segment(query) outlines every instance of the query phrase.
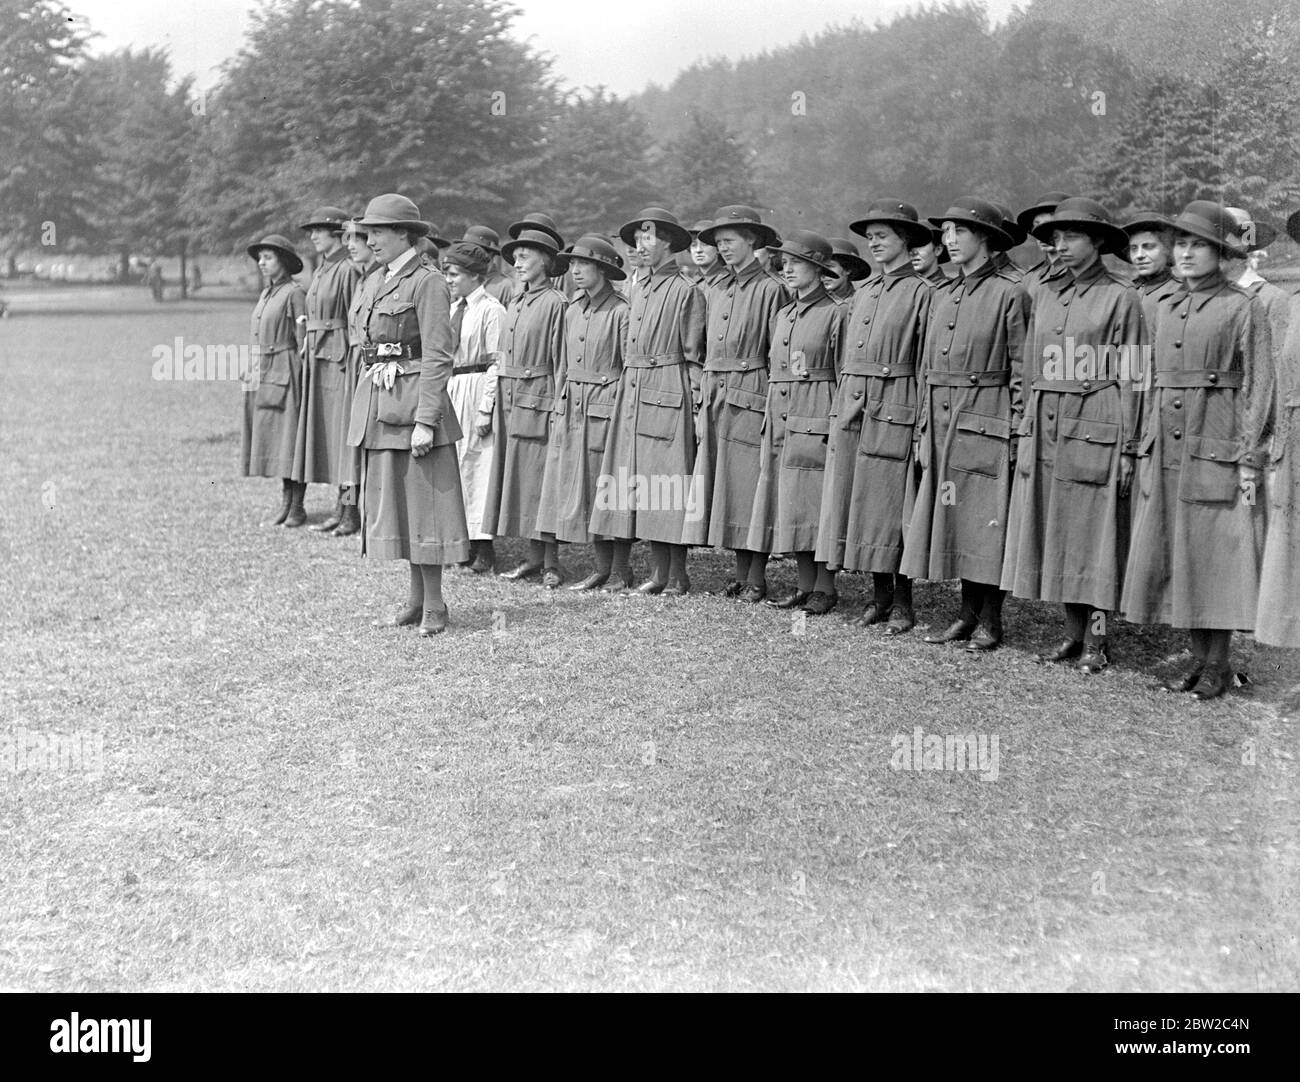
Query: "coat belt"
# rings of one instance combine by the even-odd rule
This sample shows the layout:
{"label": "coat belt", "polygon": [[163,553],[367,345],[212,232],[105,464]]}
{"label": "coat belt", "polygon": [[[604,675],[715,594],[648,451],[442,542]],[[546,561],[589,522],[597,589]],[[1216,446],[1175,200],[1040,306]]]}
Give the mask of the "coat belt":
{"label": "coat belt", "polygon": [[767,369],[767,358],[755,357],[708,357],[704,367],[705,372],[741,372]]}
{"label": "coat belt", "polygon": [[1073,394],[1088,394],[1104,388],[1118,386],[1118,380],[1052,380],[1039,378],[1032,381],[1032,389],[1038,391],[1050,391]]}
{"label": "coat belt", "polygon": [[833,382],[836,378],[834,368],[822,368],[808,369],[801,375],[794,374],[788,370],[783,370],[776,374],[772,374],[769,378],[769,383]]}
{"label": "coat belt", "polygon": [[580,366],[572,366],[567,369],[566,376],[568,382],[587,384],[605,385],[617,383],[619,379],[619,371],[600,371]]}
{"label": "coat belt", "polygon": [[851,362],[841,367],[841,375],[872,376],[882,378],[890,378],[911,377],[916,374],[916,366],[912,363],[889,365],[875,364],[868,362]]}
{"label": "coat belt", "polygon": [[250,356],[254,357],[261,356],[271,357],[281,353],[294,351],[297,347],[293,345],[262,346],[254,343],[250,348]]}
{"label": "coat belt", "polygon": [[926,383],[931,386],[952,387],[963,387],[967,386],[980,387],[1005,386],[1010,383],[1011,369],[966,372],[929,370],[926,374]]}
{"label": "coat belt", "polygon": [[406,342],[396,343],[392,342],[364,343],[361,348],[366,361],[371,364],[389,360],[418,359],[422,354],[422,345],[419,338]]}
{"label": "coat belt", "polygon": [[453,375],[480,373],[486,372],[492,368],[494,362],[479,362],[461,365],[458,365],[453,368]]}
{"label": "coat belt", "polygon": [[541,366],[534,368],[517,366],[499,365],[498,370],[498,377],[517,379],[528,379],[552,376],[552,369],[548,366]]}
{"label": "coat belt", "polygon": [[1156,370],[1155,375],[1155,386],[1162,388],[1239,388],[1243,386],[1244,373],[1240,371],[1210,370],[1175,370]]}
{"label": "coat belt", "polygon": [[346,320],[342,319],[307,319],[305,327],[306,331],[320,331],[341,330],[346,328]]}
{"label": "coat belt", "polygon": [[686,357],[682,352],[649,355],[641,354],[630,355],[624,358],[624,368],[642,368],[665,367],[679,365],[686,362]]}

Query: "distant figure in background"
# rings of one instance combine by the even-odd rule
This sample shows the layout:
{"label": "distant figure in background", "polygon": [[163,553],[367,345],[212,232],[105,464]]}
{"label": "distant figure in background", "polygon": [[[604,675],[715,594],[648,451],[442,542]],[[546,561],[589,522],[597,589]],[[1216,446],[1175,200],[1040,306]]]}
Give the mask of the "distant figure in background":
{"label": "distant figure in background", "polygon": [[243,476],[280,477],[283,483],[281,506],[271,525],[301,526],[305,519],[303,502],[306,486],[293,476],[298,424],[303,395],[302,326],[298,319],[306,313],[306,295],[291,277],[303,270],[303,262],[283,235],[271,234],[247,248],[266,283],[253,313],[251,323],[252,370],[244,386],[244,411],[241,454]]}
{"label": "distant figure in background", "polygon": [[950,280],[941,265],[948,262],[950,257],[941,240],[940,231],[932,228],[930,242],[910,249],[909,255],[913,267],[917,274],[932,285],[944,287]]}
{"label": "distant figure in background", "polygon": [[156,257],[151,259],[145,275],[145,281],[155,302],[162,302],[163,298],[164,284],[160,261]]}
{"label": "distant figure in background", "polygon": [[191,293],[196,293],[202,288],[202,276],[199,264],[195,261],[190,268],[190,282],[189,289]]}
{"label": "distant figure in background", "polygon": [[1039,226],[1051,218],[1057,206],[1068,198],[1067,194],[1059,191],[1046,193],[1016,216],[1015,224],[1026,239],[1032,234],[1037,242],[1043,257],[1041,261],[1025,271],[1023,281],[1032,305],[1036,305],[1043,290],[1050,287],[1064,286],[1071,276],[1069,268],[1061,262],[1059,255],[1049,236],[1045,239],[1034,232]]}
{"label": "distant figure in background", "polygon": [[1143,311],[1149,334],[1153,332],[1157,308],[1161,302],[1174,294],[1181,286],[1171,272],[1173,238],[1172,221],[1165,216],[1151,212],[1141,212],[1123,226],[1129,238],[1128,255],[1136,273],[1134,284],[1142,295]]}
{"label": "distant figure in background", "polygon": [[716,285],[727,276],[727,269],[720,257],[716,247],[700,239],[700,233],[713,225],[712,220],[699,220],[689,230],[692,240],[688,251],[692,266],[683,272],[685,277],[695,285],[707,288]]}
{"label": "distant figure in background", "polygon": [[838,237],[829,238],[832,251],[830,264],[837,272],[833,275],[823,275],[823,282],[832,297],[851,304],[857,291],[858,285],[872,276],[872,267],[861,255],[856,244],[850,239]]}
{"label": "distant figure in background", "polygon": [[1276,239],[1277,231],[1267,223],[1253,220],[1244,209],[1230,207],[1226,209],[1239,227],[1241,247],[1245,259],[1229,264],[1226,273],[1240,287],[1258,297],[1268,315],[1274,359],[1278,357],[1285,340],[1289,317],[1290,299],[1287,293],[1261,276],[1257,269],[1266,259],[1268,246]]}

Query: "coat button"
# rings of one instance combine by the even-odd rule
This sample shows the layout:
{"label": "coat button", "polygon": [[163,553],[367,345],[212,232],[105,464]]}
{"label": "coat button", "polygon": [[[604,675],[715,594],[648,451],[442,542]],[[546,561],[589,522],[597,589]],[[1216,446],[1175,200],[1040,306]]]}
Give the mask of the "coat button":
{"label": "coat button", "polygon": [[1177,409],[1182,407],[1182,400],[1176,397],[1172,402],[1172,406]]}
{"label": "coat button", "polygon": [[949,351],[948,347],[944,347],[941,351],[941,355],[946,355],[950,352]]}
{"label": "coat button", "polygon": [[1213,385],[1217,384],[1219,378],[1217,373],[1212,372],[1208,375],[1207,379],[1210,384]]}
{"label": "coat button", "polygon": [[1171,434],[1174,439],[1180,439],[1182,434],[1182,430],[1178,428],[1174,428]]}
{"label": "coat button", "polygon": [[893,416],[891,415],[887,415],[885,419],[888,421],[892,422],[893,420]]}
{"label": "coat button", "polygon": [[858,399],[862,397],[862,391],[857,391],[853,393],[853,398]]}
{"label": "coat button", "polygon": [[741,370],[748,369],[750,363],[742,361],[739,366]]}
{"label": "coat button", "polygon": [[1182,340],[1176,340],[1174,344],[1175,349],[1176,348],[1181,348],[1182,344]]}
{"label": "coat button", "polygon": [[785,345],[789,345],[789,338],[787,337],[783,339],[782,344]]}
{"label": "coat button", "polygon": [[946,400],[941,403],[941,408],[945,410],[949,410],[949,404]]}
{"label": "coat button", "polygon": [[787,414],[782,412],[781,417],[782,420],[786,420],[787,416]]}
{"label": "coat button", "polygon": [[955,328],[955,322],[951,321],[947,324],[948,329],[950,329],[950,330]]}
{"label": "coat button", "polygon": [[721,317],[724,321],[728,319],[728,313],[722,313]]}
{"label": "coat button", "polygon": [[969,381],[972,385],[976,385],[978,382],[978,375],[972,372],[969,377]]}
{"label": "coat button", "polygon": [[866,343],[863,341],[858,341],[857,346],[859,348],[863,347]]}
{"label": "coat button", "polygon": [[890,374],[891,370],[890,366],[884,365],[881,369],[881,375],[887,376]]}
{"label": "coat button", "polygon": [[1090,381],[1083,381],[1081,385],[1082,390],[1087,391],[1091,389],[1092,385]]}
{"label": "coat button", "polygon": [[1091,442],[1091,433],[1085,433],[1084,438],[1085,442]]}
{"label": "coat button", "polygon": [[785,388],[781,388],[779,392],[781,396],[785,396],[787,394],[787,390]]}
{"label": "coat button", "polygon": [[585,336],[579,334],[578,339],[581,342],[585,342]]}
{"label": "coat button", "polygon": [[1068,307],[1070,303],[1068,299],[1062,301],[1062,307]]}
{"label": "coat button", "polygon": [[1055,329],[1055,333],[1059,334],[1063,333],[1063,327],[1058,327]]}
{"label": "coat button", "polygon": [[869,318],[864,318],[863,323],[865,325],[870,323],[870,318],[868,317]]}
{"label": "coat button", "polygon": [[1046,415],[1048,421],[1053,421],[1055,418],[1055,414],[1049,410]]}

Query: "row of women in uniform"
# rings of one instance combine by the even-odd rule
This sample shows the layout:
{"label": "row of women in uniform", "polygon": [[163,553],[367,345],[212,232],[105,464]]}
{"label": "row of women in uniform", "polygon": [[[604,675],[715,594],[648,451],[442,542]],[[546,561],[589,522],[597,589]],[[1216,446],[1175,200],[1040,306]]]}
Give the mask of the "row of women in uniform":
{"label": "row of women in uniform", "polygon": [[[1061,603],[1064,635],[1039,657],[1095,674],[1109,665],[1109,616],[1189,629],[1192,663],[1168,687],[1211,699],[1225,692],[1231,631],[1254,630],[1261,641],[1300,647],[1293,410],[1294,341],[1276,358],[1266,302],[1234,268],[1254,246],[1228,209],[1198,200],[1173,219],[1147,214],[1121,227],[1100,203],[1053,192],[1020,214],[968,197],[927,221],[901,200],[879,200],[850,228],[866,240],[870,265],[848,243],[798,229],[781,238],[751,207],[729,206],[689,230],[664,208],[646,207],[617,232],[637,268],[629,290],[624,260],[606,237],[588,233],[567,247],[549,215],[525,215],[498,251],[516,280],[499,275],[495,233],[475,226],[458,242],[438,241],[446,279],[420,247],[433,230],[404,196],[381,195],[350,225],[336,209],[305,224],[323,257],[306,298],[288,279],[297,257],[282,236],[250,246],[269,278],[253,322],[262,361],[248,412],[253,473],[286,477],[285,522],[301,507],[296,448],[313,440],[284,434],[294,413],[310,422],[318,369],[332,363],[352,402],[330,416],[347,419],[338,484],[361,483],[365,552],[411,562],[408,603],[386,623],[436,634],[448,625],[440,578],[444,563],[492,569],[492,536],[527,539],[528,557],[503,576],[563,586],[560,543],[592,543],[595,571],[570,589],[631,589],[630,545],[649,542],[651,573],[638,594],[686,594],[689,546],[731,548],[736,570],[722,593],[751,603],[765,600],[768,556],[794,555],[797,589],[768,603],[820,616],[835,607],[838,571],[871,573],[872,598],[852,622],[898,636],[913,629],[912,579],[961,580],[958,618],[925,640],[984,652],[1001,644],[1004,595]],[[326,278],[341,259],[321,234],[338,229],[365,270],[336,275],[352,284],[347,304]],[[1028,233],[1041,241],[1044,261],[1023,273],[1005,254]],[[1136,280],[1110,269],[1104,256],[1134,261]],[[686,275],[675,257],[694,245],[700,267]],[[325,336],[342,332],[348,345],[324,349]],[[782,259],[780,282],[763,256]],[[956,275],[932,267],[945,254]],[[556,286],[567,271],[572,299]]]}

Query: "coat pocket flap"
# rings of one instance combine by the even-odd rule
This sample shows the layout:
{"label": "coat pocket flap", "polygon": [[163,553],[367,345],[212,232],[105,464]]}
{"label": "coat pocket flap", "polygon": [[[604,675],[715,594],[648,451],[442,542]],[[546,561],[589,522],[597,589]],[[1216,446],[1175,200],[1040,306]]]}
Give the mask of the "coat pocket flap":
{"label": "coat pocket flap", "polygon": [[1192,458],[1212,460],[1224,463],[1237,463],[1241,454],[1241,448],[1238,442],[1234,440],[1215,439],[1202,436],[1188,436],[1187,453]]}
{"label": "coat pocket flap", "polygon": [[610,418],[613,414],[614,405],[613,402],[607,402],[589,401],[586,406],[586,412],[588,416],[599,418]]}
{"label": "coat pocket flap", "polygon": [[389,316],[399,315],[412,310],[414,306],[413,301],[404,301],[393,298],[386,298],[376,303],[374,310],[377,314]]}
{"label": "coat pocket flap", "polygon": [[986,435],[1008,441],[1011,435],[1011,426],[1008,419],[985,415],[966,411],[958,415],[956,427],[959,431],[963,431]]}
{"label": "coat pocket flap", "polygon": [[726,400],[728,404],[740,408],[757,412],[766,412],[767,394],[753,392],[737,387],[728,389]]}
{"label": "coat pocket flap", "polygon": [[518,408],[552,413],[554,404],[553,396],[525,393],[517,393],[514,397],[514,406]]}
{"label": "coat pocket flap", "polygon": [[791,415],[786,420],[786,431],[814,435],[828,435],[831,428],[831,420],[827,417],[799,417]]}
{"label": "coat pocket flap", "polygon": [[866,412],[869,417],[874,421],[893,424],[910,426],[914,425],[917,411],[915,407],[902,403],[886,401],[872,404]]}
{"label": "coat pocket flap", "polygon": [[679,390],[659,390],[647,388],[642,388],[640,394],[640,402],[673,409],[679,409],[683,402],[683,392]]}
{"label": "coat pocket flap", "polygon": [[1063,438],[1075,439],[1097,444],[1114,444],[1118,442],[1120,427],[1117,423],[1081,418],[1066,418],[1061,421],[1060,432]]}

